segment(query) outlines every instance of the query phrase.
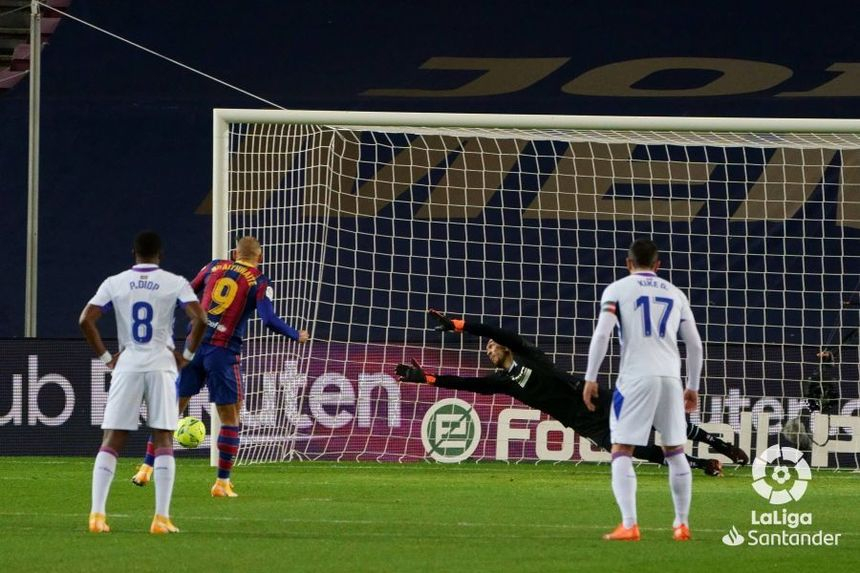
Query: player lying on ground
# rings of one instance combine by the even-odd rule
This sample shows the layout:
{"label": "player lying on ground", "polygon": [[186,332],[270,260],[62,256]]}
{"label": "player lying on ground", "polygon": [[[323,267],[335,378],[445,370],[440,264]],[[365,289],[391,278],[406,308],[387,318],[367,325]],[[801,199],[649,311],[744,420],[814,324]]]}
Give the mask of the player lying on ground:
{"label": "player lying on ground", "polygon": [[[242,398],[241,391],[240,355],[248,321],[256,308],[265,328],[303,344],[310,338],[306,330],[299,331],[286,324],[275,312],[272,302],[273,293],[267,277],[261,273],[257,265],[262,262],[262,248],[256,238],[248,236],[238,240],[234,253],[234,260],[213,260],[205,266],[190,283],[196,293],[202,293],[201,304],[206,311],[207,325],[202,344],[194,359],[181,371],[177,384],[180,412],[184,412],[191,398],[207,385],[211,402],[215,403],[222,424],[217,440],[219,458],[216,482],[211,489],[212,497],[237,497],[230,479],[234,458],[239,448],[239,411]],[[152,476],[153,449],[150,441],[144,462],[131,480],[135,484],[143,487]]]}
{"label": "player lying on ground", "polygon": [[[402,382],[430,383],[438,387],[470,391],[486,395],[505,394],[515,398],[526,405],[544,412],[607,451],[611,448],[609,421],[612,393],[607,391],[599,393],[598,406],[596,412],[589,412],[582,401],[583,381],[556,366],[545,353],[514,332],[484,324],[449,318],[433,309],[427,313],[440,323],[436,330],[462,332],[490,338],[486,347],[486,354],[497,370],[488,376],[474,378],[427,374],[414,360],[412,366],[399,364],[396,371]],[[703,442],[738,464],[746,464],[749,458],[743,451],[689,422],[686,436],[695,442]],[[665,459],[662,448],[652,444],[635,447],[634,457],[662,465]],[[689,457],[691,467],[702,469],[708,475],[717,476],[722,474],[722,464],[717,460]]]}

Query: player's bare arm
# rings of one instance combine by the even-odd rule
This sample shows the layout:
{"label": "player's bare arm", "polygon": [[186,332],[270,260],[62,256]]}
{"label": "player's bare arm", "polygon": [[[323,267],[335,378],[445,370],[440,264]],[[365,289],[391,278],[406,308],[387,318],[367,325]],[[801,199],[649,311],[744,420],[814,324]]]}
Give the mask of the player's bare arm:
{"label": "player's bare arm", "polygon": [[599,395],[597,382],[593,380],[589,381],[586,381],[583,387],[583,400],[588,410],[592,412],[597,411],[597,406],[596,401]]}
{"label": "player's bare arm", "polygon": [[699,398],[698,391],[687,389],[684,393],[684,404],[686,413],[692,413],[698,411],[698,406]]}
{"label": "player's bare arm", "polygon": [[184,308],[185,312],[191,323],[191,328],[185,344],[185,348],[182,354],[174,353],[177,358],[177,366],[181,369],[192,359],[194,354],[199,347],[206,329],[206,314],[199,302],[188,302]]}
{"label": "player's bare arm", "polygon": [[96,323],[103,315],[101,308],[92,304],[87,304],[82,311],[79,320],[79,326],[85,338],[91,347],[111,371],[116,364],[119,353],[111,355],[105,346],[102,339]]}

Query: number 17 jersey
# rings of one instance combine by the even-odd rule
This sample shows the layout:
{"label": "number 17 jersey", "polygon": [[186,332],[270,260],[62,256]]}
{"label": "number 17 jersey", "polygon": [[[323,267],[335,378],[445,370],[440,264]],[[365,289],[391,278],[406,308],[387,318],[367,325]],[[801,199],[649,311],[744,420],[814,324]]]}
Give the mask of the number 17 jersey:
{"label": "number 17 jersey", "polygon": [[687,297],[675,286],[651,272],[637,272],[608,285],[601,296],[601,312],[614,312],[618,321],[618,332],[621,349],[619,377],[633,379],[645,376],[662,376],[681,377],[681,364],[677,341],[680,322],[687,320],[694,324],[694,320]]}

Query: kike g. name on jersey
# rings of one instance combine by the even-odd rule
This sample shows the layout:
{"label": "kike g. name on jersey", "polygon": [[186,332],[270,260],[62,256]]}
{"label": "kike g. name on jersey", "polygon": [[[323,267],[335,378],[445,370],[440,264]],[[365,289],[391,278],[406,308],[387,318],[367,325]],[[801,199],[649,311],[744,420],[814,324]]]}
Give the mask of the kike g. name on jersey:
{"label": "kike g. name on jersey", "polygon": [[131,269],[110,277],[103,282],[89,304],[100,307],[104,313],[112,309],[116,315],[118,341],[121,352],[114,372],[134,372],[177,369],[172,351],[174,347],[173,338],[174,312],[177,305],[198,301],[187,280],[182,277],[161,269],[154,264],[136,264]]}
{"label": "kike g. name on jersey", "polygon": [[618,320],[618,331],[621,348],[620,377],[635,378],[646,376],[670,376],[680,378],[681,371],[680,360],[677,344],[678,332],[681,321],[693,319],[688,299],[677,287],[650,272],[637,272],[608,285],[601,298],[601,311],[615,313]]}
{"label": "kike g. name on jersey", "polygon": [[249,263],[245,265],[242,261],[214,260],[203,268],[191,282],[192,288],[196,291],[205,290],[201,299],[201,305],[207,313],[207,328],[202,342],[217,346],[224,347],[236,353],[240,353],[247,326],[248,319],[256,308],[257,302],[266,296],[268,280],[256,267]]}

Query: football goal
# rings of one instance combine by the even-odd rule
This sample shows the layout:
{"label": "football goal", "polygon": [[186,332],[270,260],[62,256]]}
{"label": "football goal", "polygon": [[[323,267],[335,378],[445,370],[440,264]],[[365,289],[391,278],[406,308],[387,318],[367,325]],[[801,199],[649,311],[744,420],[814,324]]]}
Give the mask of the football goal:
{"label": "football goal", "polygon": [[[688,294],[706,348],[701,408],[692,419],[755,455],[777,442],[806,451],[813,466],[860,467],[860,395],[858,391],[857,294],[860,278],[860,120],[670,118],[237,110],[214,110],[213,256],[227,257],[236,238],[251,234],[261,241],[276,311],[293,326],[310,330],[313,339],[303,346],[266,331],[252,319],[242,359],[244,392],[240,463],[302,459],[459,462],[483,460],[577,462],[605,459],[591,444],[557,422],[503,395],[487,396],[398,382],[394,365],[415,359],[430,371],[473,376],[492,369],[483,352],[485,340],[433,331],[425,312],[430,308],[516,330],[546,352],[563,368],[583,374],[602,287],[625,274],[624,256],[634,238],[651,237],[661,249],[662,274]],[[614,348],[601,376],[611,382],[618,348]],[[716,455],[697,445],[695,455]]]}

